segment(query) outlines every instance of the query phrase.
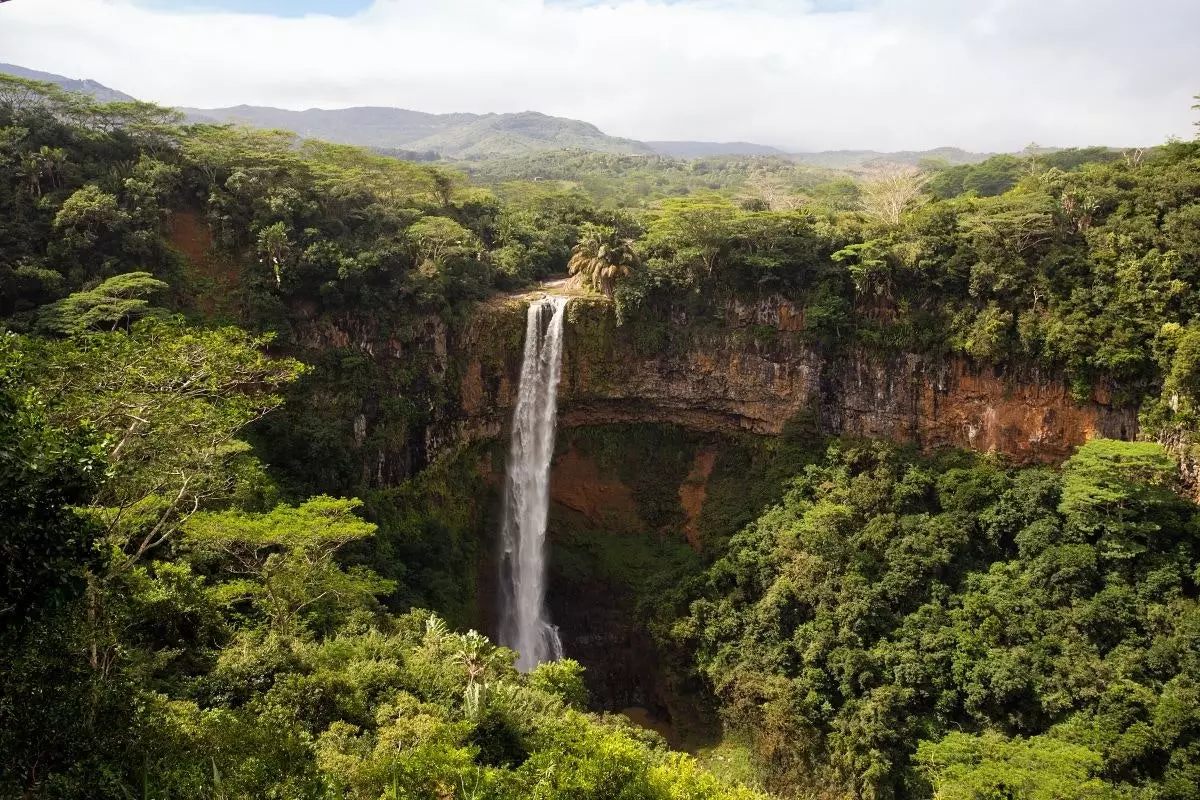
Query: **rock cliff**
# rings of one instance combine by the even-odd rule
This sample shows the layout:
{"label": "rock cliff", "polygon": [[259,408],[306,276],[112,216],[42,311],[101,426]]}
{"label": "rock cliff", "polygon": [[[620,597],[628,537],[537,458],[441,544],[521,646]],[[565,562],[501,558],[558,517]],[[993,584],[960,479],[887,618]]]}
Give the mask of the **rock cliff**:
{"label": "rock cliff", "polygon": [[[1085,403],[1074,401],[1061,377],[1031,369],[1006,371],[962,359],[874,353],[817,346],[806,333],[803,310],[777,295],[753,303],[731,302],[717,316],[691,317],[678,309],[661,321],[617,325],[613,305],[600,297],[576,297],[570,305],[559,422],[564,428],[630,422],[668,423],[703,432],[779,434],[790,421],[804,415],[826,434],[846,433],[915,443],[928,451],[945,444],[1003,453],[1016,462],[1057,462],[1090,437],[1133,438],[1137,432],[1136,409],[1112,406],[1102,390]],[[292,398],[312,410],[325,408],[323,427],[340,439],[346,460],[356,462],[361,484],[382,487],[398,484],[459,443],[499,438],[511,413],[529,296],[494,299],[474,308],[465,324],[431,313],[402,325],[348,308],[320,311],[315,301],[291,297],[286,313],[285,349],[311,363],[329,358],[310,396]],[[236,317],[241,302],[234,263],[213,247],[212,233],[195,210],[181,210],[172,217],[171,239],[202,284],[215,290],[188,300],[193,306],[218,316]],[[350,352],[362,359],[362,379],[350,381],[343,374]],[[397,419],[395,398],[405,398],[405,419]]]}
{"label": "rock cliff", "polygon": [[[825,433],[862,435],[915,443],[926,451],[948,445],[1002,453],[1018,463],[1062,461],[1083,441],[1098,436],[1127,439],[1137,434],[1136,409],[1112,406],[1101,389],[1085,402],[1075,401],[1061,377],[1034,370],[1005,370],[955,357],[938,358],[918,355],[883,356],[859,350],[822,348],[805,337],[802,312],[777,296],[754,304],[730,304],[720,319],[693,320],[679,315],[652,331],[617,325],[611,304],[595,298],[578,298],[571,304],[560,403],[560,426],[567,427],[633,422],[667,423],[707,432],[780,434],[789,422],[805,414]],[[525,305],[517,299],[488,304],[470,325],[461,343],[463,365],[457,435],[470,441],[500,435],[514,396],[513,336],[519,340]]]}
{"label": "rock cliff", "polygon": [[[734,472],[744,461],[735,454],[741,433],[779,435],[792,425],[826,434],[846,433],[915,443],[927,451],[946,445],[1001,452],[1015,462],[1059,462],[1091,436],[1131,438],[1137,434],[1135,409],[1114,406],[1101,391],[1085,402],[1076,402],[1061,378],[1031,369],[1005,371],[955,358],[876,354],[848,348],[824,348],[806,336],[802,312],[781,298],[727,306],[719,318],[692,319],[678,312],[665,322],[618,325],[611,303],[586,296],[570,304],[559,410],[559,450],[551,474],[549,605],[568,654],[585,665],[593,701],[602,708],[639,707],[679,729],[707,725],[704,710],[693,701],[704,692],[680,682],[687,673],[651,634],[638,598],[685,577],[746,519],[753,519],[777,494],[744,499],[749,515],[727,514],[714,523],[709,505],[717,489],[717,506],[737,506]],[[483,305],[450,347],[457,365],[459,407],[443,420],[443,442],[501,439],[515,399],[527,299],[505,298]],[[679,548],[695,552],[694,564],[678,554]],[[604,441],[589,451],[578,439]],[[648,442],[656,431],[667,439]],[[692,433],[664,434],[682,428]]]}

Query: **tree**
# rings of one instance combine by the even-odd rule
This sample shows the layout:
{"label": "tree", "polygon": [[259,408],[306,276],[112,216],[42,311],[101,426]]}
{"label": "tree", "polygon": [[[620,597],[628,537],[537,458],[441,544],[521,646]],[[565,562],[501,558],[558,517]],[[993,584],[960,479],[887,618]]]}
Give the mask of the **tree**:
{"label": "tree", "polygon": [[1049,241],[1057,230],[1055,215],[1057,203],[1045,195],[1014,195],[976,200],[972,212],[960,216],[960,228],[982,259],[1000,261],[1005,254],[1024,255]]}
{"label": "tree", "polygon": [[453,194],[460,186],[463,178],[458,174],[420,166],[396,158],[382,156],[360,147],[310,140],[305,140],[300,146],[300,152],[311,161],[320,185],[334,197],[346,194],[350,190],[366,192],[390,205],[398,207],[434,202],[443,207],[448,207]]}
{"label": "tree", "polygon": [[1083,446],[1063,466],[1064,483],[1060,510],[1071,525],[1081,531],[1097,537],[1107,557],[1126,558],[1145,552],[1150,545],[1149,538],[1155,535],[1170,517],[1163,518],[1162,512],[1168,512],[1179,502],[1173,491],[1178,482],[1178,466],[1162,445],[1152,442],[1125,442],[1096,438]]}
{"label": "tree", "polygon": [[34,620],[47,611],[60,608],[81,595],[85,582],[85,569],[100,562],[93,545],[100,530],[77,512],[76,507],[88,505],[103,476],[103,455],[85,429],[65,430],[53,428],[37,395],[28,394],[19,386],[20,359],[8,337],[0,340],[0,531],[0,575],[0,636]]}
{"label": "tree", "polygon": [[618,282],[630,277],[633,273],[637,260],[633,241],[620,235],[616,229],[610,226],[585,223],[580,230],[580,239],[573,249],[568,266],[571,275],[607,296],[611,296]]}
{"label": "tree", "polygon": [[79,334],[96,329],[114,331],[119,327],[128,327],[135,320],[151,312],[149,298],[167,289],[168,285],[145,272],[131,272],[109,278],[93,289],[75,293],[49,306],[39,314],[38,325],[44,331],[63,334]]}
{"label": "tree", "polygon": [[284,222],[276,222],[259,231],[257,239],[258,250],[263,259],[270,262],[277,286],[281,284],[282,264],[291,251],[292,247],[287,226]]}
{"label": "tree", "polygon": [[389,591],[393,585],[364,568],[342,569],[336,561],[337,552],[348,544],[374,536],[377,527],[360,519],[353,513],[363,505],[360,500],[344,500],[324,496],[311,498],[299,506],[280,506],[265,514],[235,511],[199,513],[191,516],[184,525],[185,539],[202,554],[216,556],[222,573],[236,577],[220,580],[215,593],[224,605],[249,599],[267,620],[270,630],[286,637],[297,634],[304,616],[334,610],[342,612],[375,605],[375,596]]}
{"label": "tree", "polygon": [[977,736],[953,732],[937,743],[922,741],[915,757],[918,767],[932,786],[934,800],[978,800],[1008,798],[1015,800],[1116,800],[1124,795],[1097,777],[1102,765],[1100,755],[1084,747],[1045,736],[1009,739],[997,733],[987,733]]}
{"label": "tree", "polygon": [[34,377],[47,398],[47,416],[64,428],[88,422],[106,440],[111,476],[89,505],[104,523],[110,544],[121,549],[131,564],[167,541],[191,514],[233,493],[254,471],[247,445],[237,439],[238,432],[282,404],[277,391],[302,372],[297,361],[269,358],[264,351],[269,339],[254,337],[238,329],[188,329],[180,321],[146,319],[134,324],[128,333],[95,334],[67,341],[21,341]]}
{"label": "tree", "polygon": [[890,262],[890,255],[885,242],[876,240],[853,244],[831,255],[833,262],[846,264],[857,293],[861,295],[873,293],[890,299],[892,291],[892,272]]}
{"label": "tree", "polygon": [[38,108],[45,109],[56,115],[75,120],[83,119],[88,110],[96,106],[93,99],[85,95],[68,92],[53,83],[26,79],[0,73],[0,106],[16,111],[28,110]]}
{"label": "tree", "polygon": [[994,302],[978,312],[962,344],[963,349],[971,356],[980,361],[995,363],[1001,362],[1007,353],[1013,324],[1013,316],[1011,312],[1003,310]]}
{"label": "tree", "polygon": [[715,271],[732,248],[738,232],[738,225],[742,212],[725,199],[715,195],[699,195],[683,198],[674,198],[661,202],[658,215],[649,224],[648,237],[650,247],[661,247],[673,252],[675,257],[684,263],[691,262],[699,267],[703,276],[712,277]]}
{"label": "tree", "polygon": [[56,235],[47,249],[54,266],[68,276],[71,285],[79,287],[111,270],[111,265],[126,256],[125,244],[131,228],[131,215],[122,207],[116,195],[105,191],[95,184],[88,184],[73,192],[64,202],[52,221]]}
{"label": "tree", "polygon": [[425,171],[432,181],[434,194],[443,210],[450,208],[455,195],[461,188],[464,182],[462,174],[435,167],[426,167]]}
{"label": "tree", "polygon": [[871,171],[862,182],[861,205],[867,215],[890,225],[898,225],[903,215],[922,195],[922,191],[929,178],[916,167],[902,165],[886,165]]}
{"label": "tree", "polygon": [[806,200],[799,194],[784,180],[780,176],[772,174],[756,175],[746,185],[746,195],[748,201],[759,201],[766,206],[760,210],[779,211],[789,211],[801,208]]}
{"label": "tree", "polygon": [[407,231],[408,238],[416,247],[422,271],[432,275],[442,274],[451,259],[473,253],[479,249],[478,241],[472,232],[453,220],[443,216],[426,216],[415,222]]}
{"label": "tree", "polygon": [[55,227],[64,231],[63,235],[73,241],[78,247],[93,244],[100,233],[106,229],[116,229],[128,222],[128,216],[120,207],[116,196],[104,191],[94,184],[88,184],[75,192],[65,200],[54,220]]}
{"label": "tree", "polygon": [[1002,154],[970,166],[963,182],[964,191],[973,192],[982,197],[998,196],[1013,188],[1027,168],[1028,163],[1014,155]]}
{"label": "tree", "polygon": [[540,663],[526,677],[527,684],[560,698],[567,704],[580,710],[587,709],[588,693],[583,676],[583,667],[577,662],[571,659],[563,659],[558,661]]}
{"label": "tree", "polygon": [[62,187],[64,166],[67,161],[66,151],[60,147],[50,147],[46,145],[42,145],[37,152],[30,153],[23,164],[29,183],[30,194],[40,199],[46,190],[56,191]]}

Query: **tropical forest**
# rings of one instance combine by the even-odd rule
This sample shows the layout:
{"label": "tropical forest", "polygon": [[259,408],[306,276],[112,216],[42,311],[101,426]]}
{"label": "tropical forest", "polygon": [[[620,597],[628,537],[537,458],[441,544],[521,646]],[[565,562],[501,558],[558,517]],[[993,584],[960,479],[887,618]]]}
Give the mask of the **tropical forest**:
{"label": "tropical forest", "polygon": [[417,120],[405,136],[377,121],[178,109],[5,67],[0,91],[0,798],[193,800],[1187,800],[1200,797],[1200,131],[1139,147],[1028,147],[1008,153],[707,151],[606,137],[591,125],[531,114]]}

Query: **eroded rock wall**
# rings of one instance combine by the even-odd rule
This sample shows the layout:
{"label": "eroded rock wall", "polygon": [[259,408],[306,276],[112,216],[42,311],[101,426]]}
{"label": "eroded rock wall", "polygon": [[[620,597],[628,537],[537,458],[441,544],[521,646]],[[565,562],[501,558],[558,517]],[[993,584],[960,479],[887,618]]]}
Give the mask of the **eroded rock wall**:
{"label": "eroded rock wall", "polygon": [[[825,433],[862,435],[916,443],[925,451],[948,445],[1003,453],[1017,463],[1062,461],[1082,442],[1097,436],[1130,440],[1137,434],[1136,409],[1111,406],[1102,390],[1083,403],[1074,400],[1062,378],[1032,369],[1007,371],[957,358],[934,358],[918,355],[884,356],[847,348],[821,348],[804,335],[802,311],[775,297],[753,305],[731,304],[720,321],[675,318],[648,337],[634,325],[617,327],[611,305],[599,299],[579,298],[571,306],[558,424],[565,427],[637,422],[667,423],[704,431],[779,435],[790,421],[807,413]],[[456,424],[458,436],[470,440],[499,435],[513,399],[512,320],[523,320],[523,305],[516,301],[488,305],[463,338],[462,417]]]}

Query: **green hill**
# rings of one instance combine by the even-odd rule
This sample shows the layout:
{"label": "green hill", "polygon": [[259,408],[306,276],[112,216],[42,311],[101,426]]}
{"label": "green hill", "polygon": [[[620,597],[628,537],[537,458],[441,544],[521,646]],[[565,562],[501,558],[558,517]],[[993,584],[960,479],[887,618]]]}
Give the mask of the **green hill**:
{"label": "green hill", "polygon": [[53,83],[68,91],[76,92],[89,95],[101,102],[127,102],[137,100],[132,96],[110,88],[90,79],[75,79],[9,64],[0,63],[0,74],[6,74],[21,78]]}
{"label": "green hill", "polygon": [[236,123],[254,127],[292,130],[304,137],[377,148],[398,148],[417,152],[432,151],[445,158],[475,159],[516,156],[548,150],[574,149],[629,154],[653,154],[653,149],[639,142],[608,136],[592,124],[533,112],[506,114],[431,114],[397,108],[365,107],[297,111],[245,105],[218,109],[183,109],[191,121]]}

